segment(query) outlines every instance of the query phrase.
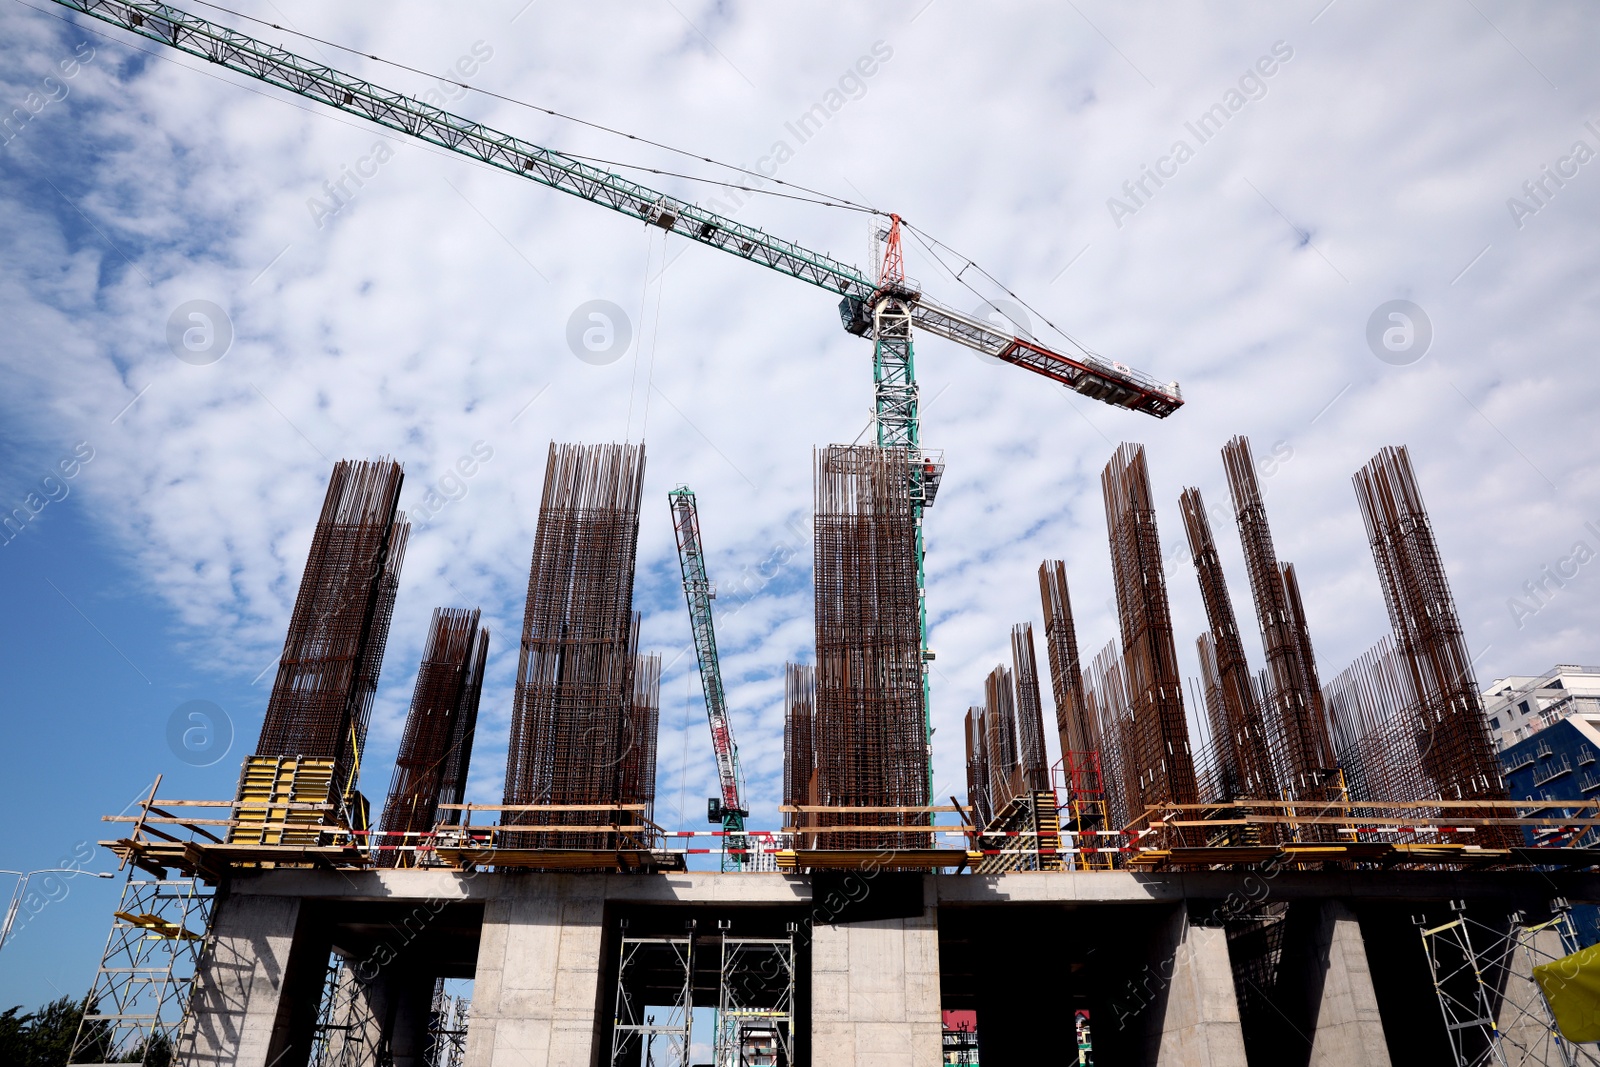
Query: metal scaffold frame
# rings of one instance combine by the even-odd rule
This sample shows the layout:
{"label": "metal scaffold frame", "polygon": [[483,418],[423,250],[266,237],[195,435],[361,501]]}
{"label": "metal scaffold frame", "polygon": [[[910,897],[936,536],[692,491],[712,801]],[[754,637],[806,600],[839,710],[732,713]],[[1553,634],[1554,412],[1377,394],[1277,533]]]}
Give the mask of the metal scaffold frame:
{"label": "metal scaffold frame", "polygon": [[1533,967],[1560,959],[1577,945],[1577,937],[1563,902],[1557,901],[1550,917],[1533,922],[1520,912],[1507,916],[1504,924],[1492,925],[1468,915],[1465,901],[1453,901],[1454,919],[1431,927],[1426,916],[1415,916],[1444,1023],[1455,1067],[1576,1067],[1600,1064],[1600,1051],[1593,1046],[1576,1045],[1562,1038],[1549,1007],[1533,978]]}
{"label": "metal scaffold frame", "polygon": [[152,878],[131,867],[112,925],[69,1061],[70,1065],[127,1062],[123,1057],[136,1050],[148,1054],[161,1045],[181,1054],[191,1036],[186,1025],[194,978],[207,942],[214,892],[195,878]]}
{"label": "metal scaffold frame", "polygon": [[309,1067],[372,1067],[377,1064],[381,1030],[374,1016],[366,993],[342,957],[333,954],[324,980],[308,1063]]}
{"label": "metal scaffold frame", "polygon": [[[693,1012],[694,933],[692,923],[689,932],[682,936],[629,937],[625,931],[620,939],[618,971],[609,1063],[612,1067],[632,1067],[643,1063],[656,1067],[690,1067]],[[681,968],[682,982],[673,1004],[656,1006],[667,1008],[665,1020],[658,1024],[638,990],[629,987],[634,974],[646,966],[653,956],[657,965],[676,974]]]}
{"label": "metal scaffold frame", "polygon": [[[784,938],[735,937],[723,932],[721,947],[719,993],[713,1051],[714,1067],[788,1067],[793,1064],[796,978],[793,924]],[[772,1055],[754,1053],[750,1046],[752,1036],[771,1034]],[[750,980],[756,974],[760,982]]]}

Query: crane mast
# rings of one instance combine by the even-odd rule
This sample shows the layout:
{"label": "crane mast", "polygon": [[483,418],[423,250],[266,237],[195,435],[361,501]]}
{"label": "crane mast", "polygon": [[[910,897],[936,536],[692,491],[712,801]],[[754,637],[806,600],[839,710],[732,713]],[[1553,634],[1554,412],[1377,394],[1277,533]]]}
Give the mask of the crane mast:
{"label": "crane mast", "polygon": [[749,861],[744,819],[748,817],[736,744],[733,738],[720,669],[711,606],[715,594],[707,577],[695,493],[684,485],[668,493],[677,544],[684,591],[688,607],[707,714],[719,776],[720,798],[712,799],[707,817],[723,827],[722,870],[738,869]]}

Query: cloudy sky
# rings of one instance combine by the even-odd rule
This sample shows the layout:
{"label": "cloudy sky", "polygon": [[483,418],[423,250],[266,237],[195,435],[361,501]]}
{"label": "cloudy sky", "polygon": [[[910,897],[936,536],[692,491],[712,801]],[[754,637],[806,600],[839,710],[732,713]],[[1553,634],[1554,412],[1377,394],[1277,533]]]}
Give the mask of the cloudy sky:
{"label": "cloudy sky", "polygon": [[[1165,421],[1103,407],[934,337],[918,344],[924,441],[947,452],[948,475],[927,523],[936,779],[941,796],[964,788],[959,720],[1006,649],[1011,624],[1040,618],[1035,572],[1041,558],[1066,559],[1086,657],[1116,631],[1098,472],[1121,440],[1145,443],[1158,502],[1180,657],[1189,675],[1204,618],[1175,505],[1184,485],[1226,501],[1220,446],[1237,432],[1256,444],[1280,557],[1297,563],[1322,677],[1330,677],[1389,630],[1349,477],[1384,444],[1410,446],[1482,681],[1599,659],[1592,553],[1600,549],[1592,342],[1600,322],[1592,246],[1600,200],[1600,93],[1585,8],[1485,0],[1404,6],[1338,0],[1247,8],[1074,3],[826,5],[488,3],[444,14],[435,7],[243,0],[222,22],[541,144],[607,160],[715,177],[716,167],[365,58],[372,55],[740,166],[780,160],[779,178],[903,214],[1031,304],[1026,323],[1048,342],[1048,320],[1107,356],[1182,385],[1186,406]],[[665,497],[679,483],[699,493],[730,699],[758,825],[776,825],[782,742],[782,664],[811,657],[811,448],[860,437],[871,413],[871,347],[843,332],[827,293],[107,29],[42,0],[0,6],[0,245],[0,505],[25,519],[0,549],[6,698],[0,866],[55,867],[161,772],[163,796],[226,797],[254,736],[332,461],[392,454],[404,463],[414,527],[366,760],[365,791],[382,796],[433,606],[481,606],[493,635],[471,794],[498,798],[530,547],[548,442],[642,440],[650,456],[636,588],[647,644],[665,656],[658,818],[693,829],[715,784]],[[88,988],[115,884],[80,881],[28,920],[0,959],[0,1001],[30,1003]],[[872,225],[863,214],[760,196],[737,209],[739,220],[865,267]],[[568,328],[596,300],[622,308],[627,344],[607,363],[577,358]],[[970,268],[959,281],[913,244],[907,268],[938,299],[969,310],[1005,294]],[[168,744],[171,717],[192,699],[219,707],[218,742],[201,760]],[[1216,529],[1238,611],[1252,618],[1236,533]],[[630,172],[681,197],[706,201],[716,187]],[[459,483],[448,472],[475,449],[491,456]]]}

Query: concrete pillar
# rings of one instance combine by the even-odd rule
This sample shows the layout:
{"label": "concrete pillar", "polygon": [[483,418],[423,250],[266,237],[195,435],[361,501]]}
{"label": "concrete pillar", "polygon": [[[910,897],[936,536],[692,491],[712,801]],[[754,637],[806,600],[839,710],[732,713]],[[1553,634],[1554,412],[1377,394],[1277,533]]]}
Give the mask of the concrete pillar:
{"label": "concrete pillar", "polygon": [[1390,1060],[1365,945],[1357,919],[1344,905],[1334,900],[1318,903],[1319,914],[1314,937],[1313,967],[1321,967],[1321,983],[1313,976],[1309,986],[1314,991],[1320,985],[1320,993],[1315,1002],[1310,1067],[1390,1067]]}
{"label": "concrete pillar", "polygon": [[426,1067],[428,1033],[435,979],[425,974],[407,973],[397,976],[391,989],[392,1011],[388,1033],[389,1048],[393,1067]]}
{"label": "concrete pillar", "polygon": [[[226,895],[219,902],[212,920],[213,946],[200,962],[192,1000],[193,1046],[185,1062],[200,1067],[269,1067],[292,1043],[288,1034],[290,1010],[282,995],[291,978],[291,957],[300,917],[300,902],[297,898]],[[305,1050],[300,1051],[299,1063],[305,1060]]]}
{"label": "concrete pillar", "polygon": [[815,926],[812,935],[811,1037],[812,1063],[838,1067],[939,1067],[943,1060],[939,978],[938,934],[934,908],[929,907],[921,916]]}
{"label": "concrete pillar", "polygon": [[607,1058],[595,1051],[603,937],[603,897],[591,875],[587,892],[574,891],[574,876],[518,877],[504,896],[487,902],[480,942],[466,1052],[466,1067],[590,1067],[592,1060]]}
{"label": "concrete pillar", "polygon": [[1147,1049],[1153,1052],[1146,1061],[1164,1067],[1246,1067],[1246,1055],[1225,929],[1190,925],[1186,908],[1177,908],[1155,938],[1156,958],[1151,964],[1157,974],[1171,977],[1166,981],[1164,1003],[1158,998],[1148,1014]]}

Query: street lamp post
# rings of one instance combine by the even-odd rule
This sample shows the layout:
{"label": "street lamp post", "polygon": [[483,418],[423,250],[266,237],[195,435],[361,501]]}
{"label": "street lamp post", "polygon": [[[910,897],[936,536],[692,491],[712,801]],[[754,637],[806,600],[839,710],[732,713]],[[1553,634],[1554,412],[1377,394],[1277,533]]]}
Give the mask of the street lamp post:
{"label": "street lamp post", "polygon": [[17,914],[24,896],[29,879],[36,874],[57,873],[68,875],[89,874],[95,877],[110,879],[115,875],[111,872],[92,872],[67,868],[48,868],[27,872],[0,869],[0,874],[17,876],[18,880],[3,923],[0,927],[0,950],[4,947],[8,940]]}

